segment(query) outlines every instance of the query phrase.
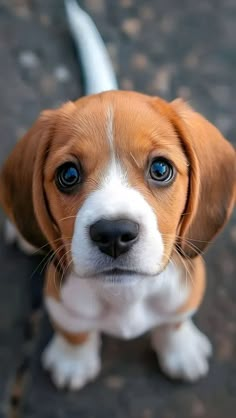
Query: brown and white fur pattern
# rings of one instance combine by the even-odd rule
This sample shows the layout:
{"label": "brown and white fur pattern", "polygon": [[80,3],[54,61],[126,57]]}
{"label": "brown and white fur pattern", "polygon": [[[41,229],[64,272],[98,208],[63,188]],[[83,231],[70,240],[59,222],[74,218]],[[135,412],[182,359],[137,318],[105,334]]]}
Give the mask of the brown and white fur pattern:
{"label": "brown and white fur pattern", "polygon": [[[43,366],[51,372],[53,380],[58,387],[80,388],[97,375],[101,367],[100,356],[100,332],[128,339],[150,332],[152,346],[158,356],[160,365],[169,376],[194,382],[208,372],[208,358],[212,351],[210,342],[194,325],[191,318],[200,305],[205,290],[205,271],[201,254],[229,218],[235,201],[235,150],[210,123],[179,99],[169,104],[161,99],[133,92],[109,91],[67,103],[58,109],[44,112],[25,136],[17,144],[3,167],[0,179],[0,201],[10,219],[27,242],[38,248],[48,245],[55,255],[46,274],[45,303],[56,333],[43,354]],[[89,232],[91,226],[101,219],[112,220],[127,219],[139,225],[139,237],[129,251],[115,258],[106,255],[92,242]],[[82,181],[74,193],[63,193],[57,188],[56,171],[64,162],[79,162],[82,169]],[[172,183],[165,187],[158,187],[149,177],[150,161],[160,156],[172,162],[176,173]]]}

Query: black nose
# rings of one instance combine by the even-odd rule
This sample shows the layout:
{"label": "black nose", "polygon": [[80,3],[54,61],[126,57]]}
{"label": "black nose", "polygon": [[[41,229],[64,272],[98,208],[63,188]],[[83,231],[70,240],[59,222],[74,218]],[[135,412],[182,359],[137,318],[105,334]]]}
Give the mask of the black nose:
{"label": "black nose", "polygon": [[103,219],[98,221],[90,227],[90,236],[92,240],[98,247],[100,251],[116,259],[119,255],[128,251],[137,240],[139,231],[139,225],[133,221],[127,220],[107,220]]}

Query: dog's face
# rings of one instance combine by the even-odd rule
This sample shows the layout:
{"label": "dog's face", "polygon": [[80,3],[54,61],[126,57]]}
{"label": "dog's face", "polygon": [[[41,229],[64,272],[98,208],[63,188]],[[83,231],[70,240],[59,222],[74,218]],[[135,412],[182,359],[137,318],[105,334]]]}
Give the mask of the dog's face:
{"label": "dog's face", "polygon": [[169,104],[161,100],[135,93],[117,91],[83,98],[74,103],[68,103],[58,110],[46,112],[17,146],[4,167],[2,177],[2,201],[6,210],[27,240],[38,246],[48,242],[55,252],[56,261],[66,268],[71,267],[79,277],[108,278],[121,278],[157,275],[166,266],[174,251],[192,257],[201,252],[226,221],[233,207],[235,188],[235,151],[213,126],[183,103],[178,101]]}
{"label": "dog's face", "polygon": [[[127,272],[149,275],[157,275],[169,259],[186,202],[188,187],[188,161],[177,135],[171,123],[156,112],[155,108],[148,101],[138,100],[136,96],[115,93],[84,100],[78,107],[71,105],[65,110],[69,120],[59,119],[54,138],[55,148],[51,147],[45,166],[45,190],[53,218],[60,231],[63,240],[71,251],[74,269],[79,276],[88,277],[114,273],[118,276]],[[66,142],[65,139],[65,122],[66,124]]]}

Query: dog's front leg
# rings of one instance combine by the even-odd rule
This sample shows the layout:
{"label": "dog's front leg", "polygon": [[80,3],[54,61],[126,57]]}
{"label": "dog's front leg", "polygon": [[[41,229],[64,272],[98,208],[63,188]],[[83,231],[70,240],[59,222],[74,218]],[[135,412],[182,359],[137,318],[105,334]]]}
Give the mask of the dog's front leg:
{"label": "dog's front leg", "polygon": [[[101,367],[100,352],[100,338],[99,333],[95,331],[85,332],[72,332],[69,328],[75,316],[69,317],[68,323],[63,326],[60,319],[62,319],[55,308],[50,309],[46,302],[46,305],[51,322],[55,332],[54,336],[45,349],[42,356],[42,361],[43,367],[51,373],[52,379],[56,386],[60,388],[67,387],[73,390],[81,389],[87,383],[95,378],[99,372]],[[53,306],[61,307],[61,280],[53,262],[48,267],[46,275],[45,290],[45,301],[50,299]]]}
{"label": "dog's front leg", "polygon": [[208,371],[208,358],[212,352],[211,344],[206,336],[198,330],[190,318],[178,325],[174,324],[165,325],[155,329],[152,334],[152,346],[157,354],[160,366],[164,373],[166,373],[169,377],[182,379],[188,381],[193,382],[206,375]]}
{"label": "dog's front leg", "polygon": [[170,316],[170,320],[165,324],[154,329],[151,336],[152,346],[157,354],[160,366],[165,373],[172,378],[178,378],[192,382],[197,380],[207,374],[208,370],[208,358],[212,352],[212,347],[210,342],[206,336],[198,330],[190,318],[197,310],[202,300],[205,289],[205,269],[203,261],[201,257],[197,257],[187,265],[187,261],[184,262],[189,276],[191,273],[191,281],[188,276],[183,277],[183,283],[187,281],[190,291],[186,300],[177,312],[172,312]]}
{"label": "dog's front leg", "polygon": [[101,367],[100,356],[100,338],[97,332],[86,333],[73,335],[68,333],[56,331],[52,339],[44,351],[42,357],[42,363],[44,368],[50,372],[54,383],[59,388],[68,387],[69,389],[76,390],[82,388],[87,383],[95,378],[99,372]]}

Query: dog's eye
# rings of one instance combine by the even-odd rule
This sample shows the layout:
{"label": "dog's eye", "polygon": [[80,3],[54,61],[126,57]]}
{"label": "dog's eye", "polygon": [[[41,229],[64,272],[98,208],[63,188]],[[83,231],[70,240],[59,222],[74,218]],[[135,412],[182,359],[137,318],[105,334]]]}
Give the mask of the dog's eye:
{"label": "dog's eye", "polygon": [[58,168],[56,175],[56,183],[58,188],[63,192],[70,192],[81,180],[81,176],[80,169],[78,165],[72,162],[67,162]]}
{"label": "dog's eye", "polygon": [[151,178],[157,182],[159,182],[167,184],[171,181],[174,175],[174,169],[170,162],[165,159],[166,158],[160,157],[153,160],[150,166],[150,170],[149,171]]}

